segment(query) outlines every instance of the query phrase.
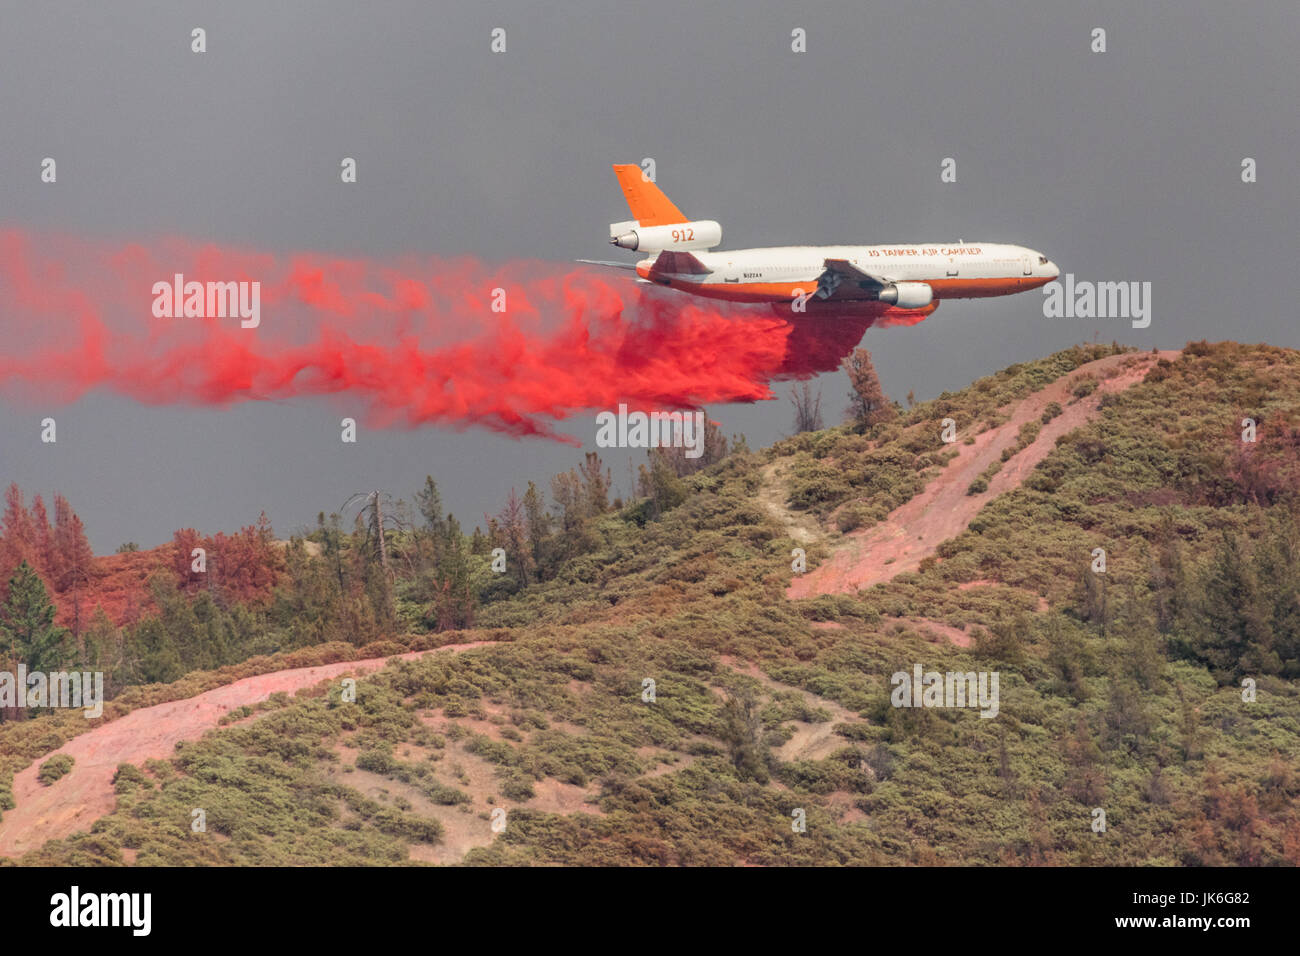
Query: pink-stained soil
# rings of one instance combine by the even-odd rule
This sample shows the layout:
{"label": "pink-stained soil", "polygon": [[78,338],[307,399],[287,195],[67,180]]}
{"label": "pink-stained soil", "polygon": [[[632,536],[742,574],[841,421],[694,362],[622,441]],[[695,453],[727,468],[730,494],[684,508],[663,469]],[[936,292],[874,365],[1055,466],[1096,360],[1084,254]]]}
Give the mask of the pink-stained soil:
{"label": "pink-stained soil", "polygon": [[927,635],[937,642],[945,639],[956,646],[964,648],[972,646],[974,638],[962,628],[939,621],[926,618],[899,618],[888,620],[904,623]]}
{"label": "pink-stained soil", "polygon": [[[916,571],[924,558],[935,554],[939,545],[963,532],[978,512],[993,498],[1018,488],[1037,464],[1053,449],[1057,438],[1095,418],[1102,395],[1121,391],[1141,381],[1158,358],[1175,359],[1179,352],[1131,353],[1110,356],[1085,365],[1013,405],[1007,422],[974,436],[974,443],[967,446],[961,433],[953,446],[959,454],[934,476],[926,488],[872,527],[847,534],[827,560],[814,569],[795,577],[786,590],[787,598],[795,599],[834,593],[851,593],[889,580],[903,572]],[[1000,457],[1003,449],[1015,445],[1021,425],[1039,420],[1048,403],[1059,402],[1064,411],[1042,427],[1035,441],[1002,465],[983,493],[967,495],[967,487]],[[1099,386],[1087,397],[1074,401],[1071,392],[1081,378],[1095,377]]]}
{"label": "pink-stained soil", "polygon": [[[983,587],[1010,587],[998,581],[990,579],[980,579],[976,580],[963,582],[956,585],[957,590],[961,591],[965,591]],[[1034,595],[1036,600],[1036,610],[1041,613],[1049,610],[1049,603],[1047,599],[1041,595]]]}
{"label": "pink-stained soil", "polygon": [[[52,840],[88,830],[95,820],[115,809],[115,796],[112,780],[119,763],[142,764],[148,759],[171,757],[178,742],[196,739],[217,726],[224,715],[243,706],[253,705],[281,692],[290,694],[343,675],[359,675],[379,669],[391,658],[376,658],[279,671],[250,677],[185,699],[142,708],[78,736],[13,776],[14,809],[5,811],[0,824],[0,856],[19,856]],[[73,756],[74,767],[50,787],[43,786],[37,779],[39,768],[55,752]],[[492,643],[480,641],[397,655],[402,659],[413,659],[432,653],[461,651]]]}

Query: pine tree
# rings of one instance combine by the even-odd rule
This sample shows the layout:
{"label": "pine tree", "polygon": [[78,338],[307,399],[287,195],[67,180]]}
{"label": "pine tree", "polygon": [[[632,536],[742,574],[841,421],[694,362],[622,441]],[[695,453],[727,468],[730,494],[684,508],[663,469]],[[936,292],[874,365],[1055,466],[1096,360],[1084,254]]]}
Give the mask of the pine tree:
{"label": "pine tree", "polygon": [[427,475],[424,486],[416,495],[417,507],[424,521],[426,529],[438,536],[444,535],[446,531],[446,526],[440,494],[435,481],[432,477]]}
{"label": "pine tree", "polygon": [[604,466],[597,452],[587,452],[584,463],[580,466],[580,474],[585,502],[586,515],[594,516],[602,514],[609,510],[608,494],[612,486],[611,473]]}
{"label": "pine tree", "polygon": [[344,561],[345,536],[341,527],[341,516],[332,512],[327,520],[323,511],[318,513],[317,533],[320,538],[323,549],[323,554],[337,581],[340,595],[344,594],[347,586]]}
{"label": "pine tree", "polygon": [[685,500],[687,493],[686,486],[675,473],[663,448],[649,449],[648,455],[650,462],[649,469],[645,465],[639,466],[638,494],[650,498],[650,514],[656,518],[680,504]]}
{"label": "pine tree", "polygon": [[1154,614],[1149,610],[1149,603],[1138,591],[1133,582],[1128,582],[1122,593],[1112,629],[1122,641],[1123,651],[1120,670],[1122,674],[1135,680],[1144,691],[1152,690],[1163,671],[1165,662],[1163,638],[1155,626]]}
{"label": "pine tree", "polygon": [[[1017,668],[1024,663],[1026,647],[1030,641],[1031,636],[1029,618],[1022,612],[1010,618],[1001,618],[994,622],[990,629],[979,629],[976,634],[974,648],[976,657],[992,659],[1011,669]],[[927,714],[926,710],[919,714]]]}
{"label": "pine tree", "polygon": [[527,527],[525,509],[513,486],[506,504],[495,523],[501,546],[505,549],[508,559],[507,567],[513,567],[519,586],[527,587],[531,577],[532,556],[527,539]]}
{"label": "pine tree", "polygon": [[1276,508],[1270,516],[1268,528],[1255,550],[1254,561],[1260,581],[1269,582],[1267,591],[1271,605],[1270,625],[1272,634],[1272,652],[1267,659],[1260,662],[1283,676],[1292,679],[1300,676],[1300,541],[1296,532],[1300,525],[1300,514],[1296,510]]}
{"label": "pine tree", "polygon": [[83,637],[79,658],[84,667],[92,671],[102,671],[105,676],[105,694],[110,698],[117,693],[124,673],[124,644],[122,632],[111,622],[102,606],[97,606]]}
{"label": "pine tree", "polygon": [[128,641],[133,664],[132,671],[132,683],[168,683],[179,679],[185,671],[179,652],[167,632],[166,628],[158,617],[149,617],[140,622],[133,630]]}
{"label": "pine tree", "polygon": [[10,661],[15,665],[22,663],[31,671],[56,669],[62,664],[66,649],[66,630],[54,624],[55,610],[44,584],[31,566],[24,559],[9,580],[7,597],[0,607],[0,646],[4,647]]}
{"label": "pine tree", "polygon": [[1054,614],[1045,618],[1043,630],[1047,645],[1046,661],[1058,676],[1061,689],[1079,703],[1087,699],[1088,691],[1084,681],[1090,662],[1087,646],[1081,635],[1060,615]]}
{"label": "pine tree", "polygon": [[1090,564],[1084,563],[1081,568],[1076,584],[1074,598],[1081,620],[1100,626],[1100,633],[1105,636],[1111,617],[1106,574],[1093,571]]}
{"label": "pine tree", "polygon": [[758,711],[758,706],[752,694],[744,691],[735,696],[728,697],[722,708],[720,729],[718,735],[728,747],[733,764],[742,780],[753,780],[764,784],[769,780],[768,753],[761,740],[762,726]]}
{"label": "pine tree", "polygon": [[529,545],[531,549],[535,571],[539,578],[546,578],[549,565],[550,539],[552,531],[552,517],[547,513],[543,494],[539,491],[534,482],[530,481],[523,499]]}
{"label": "pine tree", "polygon": [[587,517],[587,498],[583,491],[582,480],[574,469],[568,472],[555,475],[552,480],[552,496],[556,505],[561,533],[569,540],[578,530]]}
{"label": "pine tree", "polygon": [[1102,772],[1103,754],[1094,739],[1085,716],[1081,714],[1077,717],[1074,734],[1064,741],[1063,750],[1068,766],[1065,789],[1069,796],[1087,806],[1096,806],[1104,796],[1104,777]]}
{"label": "pine tree", "polygon": [[459,524],[451,514],[446,517],[445,530],[441,547],[442,558],[436,571],[434,581],[435,599],[428,616],[432,618],[437,629],[441,631],[464,628],[472,625],[476,601],[470,568],[465,552],[466,546]]}
{"label": "pine tree", "polygon": [[1271,622],[1272,610],[1267,589],[1262,586],[1253,561],[1237,535],[1224,532],[1196,586],[1184,631],[1172,645],[1185,655],[1205,663],[1222,683],[1230,682],[1250,670],[1265,668],[1276,659]]}
{"label": "pine tree", "polygon": [[1157,528],[1154,544],[1156,552],[1151,574],[1151,585],[1153,592],[1157,629],[1163,634],[1168,634],[1173,628],[1182,610],[1179,598],[1185,587],[1185,579],[1181,553],[1172,517],[1166,516]]}

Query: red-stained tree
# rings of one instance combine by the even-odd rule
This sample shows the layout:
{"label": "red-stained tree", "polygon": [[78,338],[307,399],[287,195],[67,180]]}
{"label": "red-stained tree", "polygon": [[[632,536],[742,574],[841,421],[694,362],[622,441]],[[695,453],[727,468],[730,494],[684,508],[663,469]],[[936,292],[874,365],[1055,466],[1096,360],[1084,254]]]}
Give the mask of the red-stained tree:
{"label": "red-stained tree", "polygon": [[194,528],[182,528],[173,533],[171,567],[176,575],[179,589],[188,594],[194,594],[201,590],[206,584],[205,572],[197,572],[193,569],[195,558],[194,551],[197,547],[206,549],[205,539]]}
{"label": "red-stained tree", "polygon": [[34,537],[34,556],[37,560],[32,564],[48,577],[53,578],[53,572],[57,565],[57,556],[55,552],[54,539],[47,511],[42,496],[38,494],[34,497],[30,513]]}
{"label": "red-stained tree", "polygon": [[[268,599],[284,563],[282,553],[274,547],[271,525],[263,512],[257,524],[241,528],[239,532],[229,535],[221,532],[205,538],[192,528],[182,529],[174,533],[170,563],[181,590],[192,595],[206,589],[221,601],[260,602]],[[195,548],[204,548],[206,570],[200,573],[193,570]]]}
{"label": "red-stained tree", "polygon": [[4,587],[10,576],[24,559],[35,569],[43,563],[37,553],[35,528],[32,518],[25,506],[22,492],[16,484],[12,484],[6,489],[4,497],[5,503],[3,517],[0,521],[0,587]]}
{"label": "red-stained tree", "polygon": [[885,394],[873,365],[869,350],[857,348],[845,361],[843,366],[849,377],[851,386],[849,413],[851,419],[867,427],[893,419],[896,415],[896,410]]}
{"label": "red-stained tree", "polygon": [[60,592],[84,585],[90,578],[93,556],[81,519],[75,514],[66,498],[60,494],[55,494],[55,521],[51,539],[51,565],[45,569]]}

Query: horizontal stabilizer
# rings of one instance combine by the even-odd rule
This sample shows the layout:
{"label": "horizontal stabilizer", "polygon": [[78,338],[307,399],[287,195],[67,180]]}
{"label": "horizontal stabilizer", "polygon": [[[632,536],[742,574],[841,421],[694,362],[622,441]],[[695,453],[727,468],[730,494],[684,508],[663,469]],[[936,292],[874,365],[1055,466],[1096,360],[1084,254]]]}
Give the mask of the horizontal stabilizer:
{"label": "horizontal stabilizer", "polygon": [[611,267],[628,270],[636,270],[636,263],[600,260],[578,259],[575,262]]}

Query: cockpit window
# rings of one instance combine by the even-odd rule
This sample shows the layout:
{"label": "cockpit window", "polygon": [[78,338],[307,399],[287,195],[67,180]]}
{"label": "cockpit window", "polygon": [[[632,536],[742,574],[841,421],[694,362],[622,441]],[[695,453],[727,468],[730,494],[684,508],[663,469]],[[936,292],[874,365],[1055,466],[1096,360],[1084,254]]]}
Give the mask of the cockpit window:
{"label": "cockpit window", "polygon": [[1045,264],[1049,263],[1047,257],[1040,255],[1038,258],[1040,264]]}

